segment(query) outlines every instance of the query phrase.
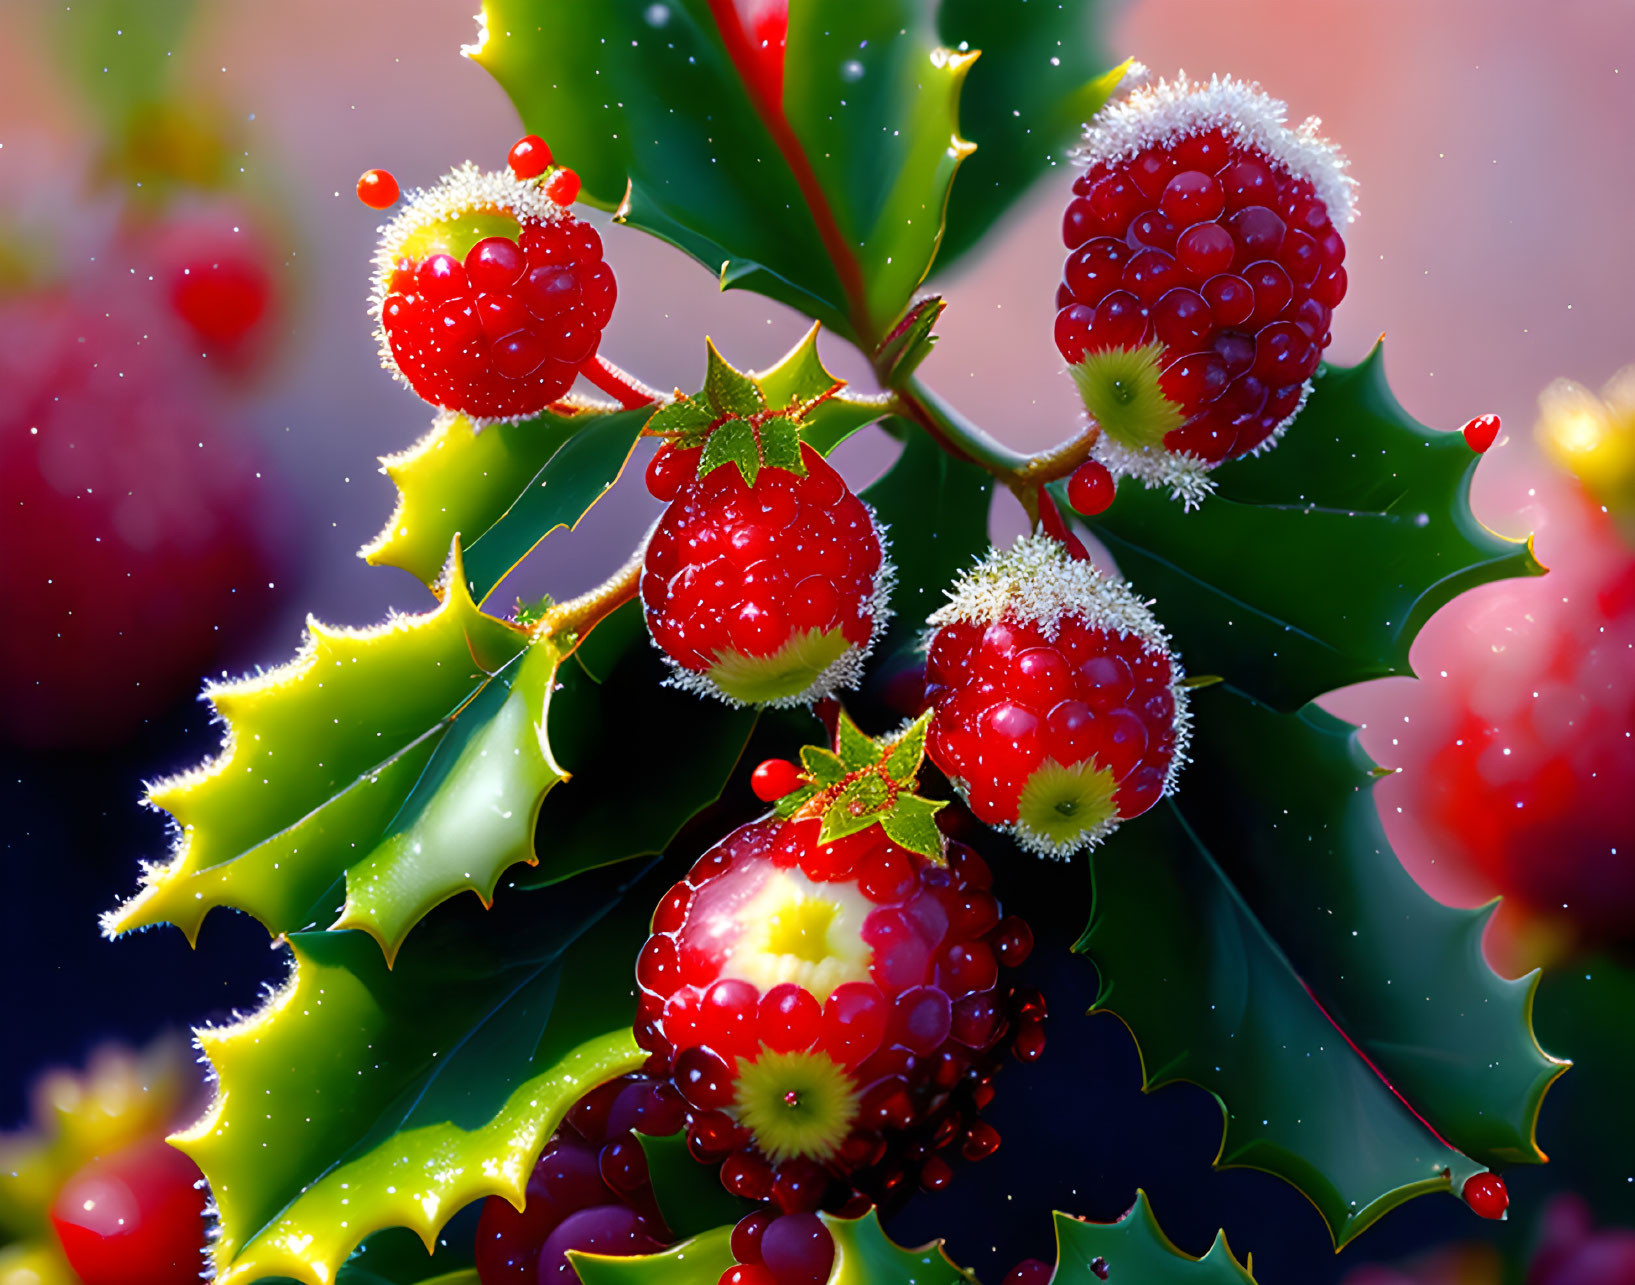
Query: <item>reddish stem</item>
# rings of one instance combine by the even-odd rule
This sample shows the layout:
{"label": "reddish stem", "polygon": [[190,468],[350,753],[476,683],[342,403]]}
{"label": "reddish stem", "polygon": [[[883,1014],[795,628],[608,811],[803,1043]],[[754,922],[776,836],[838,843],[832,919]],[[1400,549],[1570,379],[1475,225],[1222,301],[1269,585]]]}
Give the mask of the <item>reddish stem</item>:
{"label": "reddish stem", "polygon": [[632,409],[654,404],[661,399],[662,394],[644,384],[598,354],[582,367],[580,373],[593,385],[616,399],[623,408]]}
{"label": "reddish stem", "polygon": [[783,112],[781,98],[771,98],[766,84],[774,78],[762,74],[762,65],[733,0],[708,0],[727,53],[744,80],[750,96],[804,196],[818,232],[848,298],[851,323],[863,348],[872,352],[878,340],[866,308],[864,281],[860,264],[841,231],[824,192],[802,146]]}
{"label": "reddish stem", "polygon": [[1057,507],[1054,498],[1048,490],[1041,486],[1036,492],[1040,525],[1045,533],[1060,541],[1066,548],[1070,556],[1078,560],[1089,560],[1088,550],[1067,526]]}

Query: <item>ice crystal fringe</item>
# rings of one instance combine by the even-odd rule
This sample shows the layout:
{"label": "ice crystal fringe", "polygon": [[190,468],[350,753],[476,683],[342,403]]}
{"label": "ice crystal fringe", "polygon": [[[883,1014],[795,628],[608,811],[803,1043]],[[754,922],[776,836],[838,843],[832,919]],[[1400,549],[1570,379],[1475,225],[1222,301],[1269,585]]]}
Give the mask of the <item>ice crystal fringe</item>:
{"label": "ice crystal fringe", "polygon": [[[849,645],[845,652],[823,670],[806,691],[756,706],[763,708],[793,708],[807,706],[861,686],[865,664],[892,618],[891,595],[895,587],[896,571],[890,556],[889,528],[879,520],[872,507],[864,503],[881,550],[882,559],[869,604],[873,626],[869,641],[861,646]],[[670,657],[649,634],[650,641],[663,657],[671,672],[662,684],[697,696],[717,699],[735,708],[746,708],[749,704],[725,692],[704,673],[686,668]]]}
{"label": "ice crystal fringe", "polygon": [[[1137,638],[1169,656],[1171,671],[1170,687],[1175,709],[1175,750],[1164,779],[1163,796],[1172,795],[1190,745],[1191,717],[1183,665],[1168,634],[1151,610],[1153,603],[1140,597],[1125,581],[1100,572],[1088,561],[1071,558],[1062,542],[1046,534],[1020,536],[1010,550],[991,549],[978,563],[960,573],[947,595],[949,602],[928,617],[928,636],[938,628],[953,623],[987,626],[1008,616],[1038,628],[1045,638],[1054,642],[1066,617],[1075,617],[1090,628]],[[1080,849],[1097,845],[1117,823],[1087,833],[1068,845],[1050,843],[1015,823],[1000,828],[1026,849],[1042,856],[1064,859]]]}
{"label": "ice crystal fringe", "polygon": [[1258,151],[1292,175],[1308,179],[1336,224],[1347,224],[1355,218],[1355,180],[1346,172],[1348,163],[1335,144],[1321,135],[1321,120],[1313,115],[1292,129],[1287,123],[1288,105],[1264,92],[1258,84],[1214,75],[1207,84],[1190,80],[1183,70],[1174,81],[1145,82],[1145,68],[1137,66],[1124,82],[1130,84],[1138,67],[1142,74],[1134,90],[1108,104],[1086,125],[1082,141],[1069,157],[1088,170],[1098,165],[1125,163],[1149,148],[1217,129],[1241,145]]}

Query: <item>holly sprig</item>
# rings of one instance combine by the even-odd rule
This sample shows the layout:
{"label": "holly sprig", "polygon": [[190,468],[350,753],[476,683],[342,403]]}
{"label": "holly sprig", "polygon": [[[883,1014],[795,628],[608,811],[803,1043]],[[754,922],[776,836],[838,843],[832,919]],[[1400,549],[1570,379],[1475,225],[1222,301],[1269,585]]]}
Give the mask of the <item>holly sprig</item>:
{"label": "holly sprig", "polygon": [[928,710],[898,732],[881,738],[869,738],[843,709],[837,719],[834,750],[808,744],[800,750],[803,783],[778,802],[777,815],[793,820],[820,819],[819,842],[828,843],[857,834],[877,825],[894,844],[940,862],[944,843],[934,817],[947,803],[928,799],[914,792],[924,755],[931,714]]}
{"label": "holly sprig", "polygon": [[[242,1023],[200,1036],[220,1078],[216,1105],[185,1141],[210,1178],[223,1230],[214,1257],[222,1281],[363,1279],[352,1251],[377,1229],[410,1226],[430,1243],[462,1202],[520,1194],[530,1159],[574,1096],[640,1061],[628,1034],[629,971],[653,897],[635,862],[664,850],[703,808],[731,809],[739,756],[753,735],[804,737],[806,731],[664,690],[634,603],[642,552],[589,594],[498,618],[485,604],[513,567],[554,547],[622,477],[642,435],[700,451],[700,473],[731,465],[748,484],[877,422],[902,452],[865,496],[892,531],[896,612],[855,708],[877,714],[883,680],[917,661],[918,631],[956,572],[984,550],[993,495],[1008,489],[1034,519],[1096,440],[1086,424],[1037,455],[1011,450],[932,389],[937,323],[947,305],[926,284],[966,253],[1062,151],[1123,75],[1097,67],[1090,0],[1045,6],[1033,0],[813,0],[791,8],[783,96],[771,102],[740,63],[729,4],[488,0],[474,57],[510,91],[526,123],[583,176],[586,198],[703,261],[726,288],[755,289],[813,319],[811,330],[770,369],[740,370],[708,343],[700,391],[661,399],[599,358],[585,373],[619,404],[572,398],[517,424],[440,415],[419,443],[384,461],[400,506],[364,556],[418,577],[438,605],[366,632],[316,626],[297,664],[210,693],[229,735],[220,759],[153,789],[181,834],[172,860],[107,925],[115,933],[168,920],[191,933],[214,904],[260,916],[291,959],[291,982]],[[1492,1165],[1542,1160],[1532,1136],[1543,1091],[1563,1068],[1531,1036],[1532,983],[1499,980],[1479,957],[1480,915],[1442,909],[1407,879],[1384,837],[1351,730],[1310,705],[1338,685],[1407,669],[1413,636],[1436,608],[1474,584],[1539,570],[1526,547],[1482,529],[1467,503],[1475,455],[1395,404],[1377,354],[1357,369],[1327,368],[1295,428],[1273,453],[1219,469],[1217,493],[1195,513],[1127,484],[1090,529],[1166,622],[1191,670],[1223,678],[1197,701],[1198,739],[1177,800],[1130,824],[1090,861],[1096,894],[1082,948],[1103,977],[1098,1006],[1123,1016],[1142,1050],[1149,1087],[1183,1075],[1204,1084],[1223,1106],[1223,1163],[1269,1168],[1309,1194],[1342,1242],[1393,1205]],[[927,720],[873,739],[842,712],[832,746],[802,750],[803,783],[778,813],[820,818],[823,842],[870,829],[935,860],[940,803],[917,794]],[[1081,1280],[1123,1253],[1156,1280],[1244,1279],[1224,1243],[1198,1264],[1157,1244],[1140,1203],[1118,1233],[1064,1222],[1060,1280]],[[874,1227],[833,1224],[841,1285],[875,1285],[907,1271]],[[873,369],[880,395],[859,396],[820,359],[818,322]],[[587,1280],[677,1279],[634,1261],[581,1260]],[[632,790],[632,728],[660,749],[661,773]],[[1411,922],[1414,948],[1385,963],[1372,938]]]}

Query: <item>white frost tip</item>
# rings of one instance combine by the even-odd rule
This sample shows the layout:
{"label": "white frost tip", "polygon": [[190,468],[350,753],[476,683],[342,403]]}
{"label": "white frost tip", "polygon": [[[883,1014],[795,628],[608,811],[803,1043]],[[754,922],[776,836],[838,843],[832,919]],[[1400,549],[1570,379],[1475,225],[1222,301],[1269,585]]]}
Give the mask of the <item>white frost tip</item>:
{"label": "white frost tip", "polygon": [[1069,156],[1087,170],[1103,164],[1122,164],[1151,147],[1170,146],[1182,139],[1217,129],[1240,146],[1254,150],[1295,177],[1308,179],[1337,227],[1355,219],[1354,179],[1346,172],[1348,163],[1335,144],[1322,136],[1320,119],[1312,116],[1292,129],[1287,123],[1288,105],[1264,92],[1258,84],[1215,75],[1206,83],[1191,81],[1183,70],[1173,81],[1146,82],[1146,69],[1135,63],[1121,84],[1130,86],[1139,67],[1141,81],[1126,94],[1109,102],[1085,127],[1082,142]]}

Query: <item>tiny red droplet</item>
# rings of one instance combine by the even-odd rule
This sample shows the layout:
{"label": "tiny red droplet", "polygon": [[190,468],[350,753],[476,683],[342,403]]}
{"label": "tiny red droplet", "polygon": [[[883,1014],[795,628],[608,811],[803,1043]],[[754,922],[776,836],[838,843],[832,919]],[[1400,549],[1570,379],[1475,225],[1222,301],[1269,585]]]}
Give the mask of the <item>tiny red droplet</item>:
{"label": "tiny red droplet", "polygon": [[757,766],[752,775],[751,785],[756,796],[764,802],[773,802],[793,792],[801,783],[801,770],[791,761],[780,759],[768,759]]}
{"label": "tiny red droplet", "polygon": [[576,172],[566,167],[561,167],[545,182],[545,191],[548,197],[559,205],[566,206],[571,205],[576,199],[580,191],[581,181]]}
{"label": "tiny red droplet", "polygon": [[371,209],[384,210],[396,203],[400,195],[399,185],[391,173],[382,169],[372,169],[365,172],[358,180],[356,189],[359,200]]}
{"label": "tiny red droplet", "polygon": [[1097,460],[1088,460],[1079,466],[1070,478],[1067,490],[1068,500],[1075,511],[1084,516],[1094,516],[1105,511],[1113,501],[1116,491],[1116,485],[1108,469]]}
{"label": "tiny red droplet", "polygon": [[546,143],[538,136],[530,134],[519,140],[510,150],[508,157],[509,166],[516,178],[523,180],[535,178],[542,174],[552,164],[552,154]]}
{"label": "tiny red droplet", "polygon": [[1474,1175],[1466,1181],[1463,1190],[1463,1199],[1478,1215],[1491,1220],[1497,1220],[1504,1217],[1509,1201],[1507,1187],[1504,1181],[1499,1175],[1489,1172]]}
{"label": "tiny red droplet", "polygon": [[1474,418],[1465,424],[1462,430],[1465,439],[1472,450],[1478,453],[1483,453],[1492,446],[1501,428],[1501,419],[1497,414],[1489,413]]}

